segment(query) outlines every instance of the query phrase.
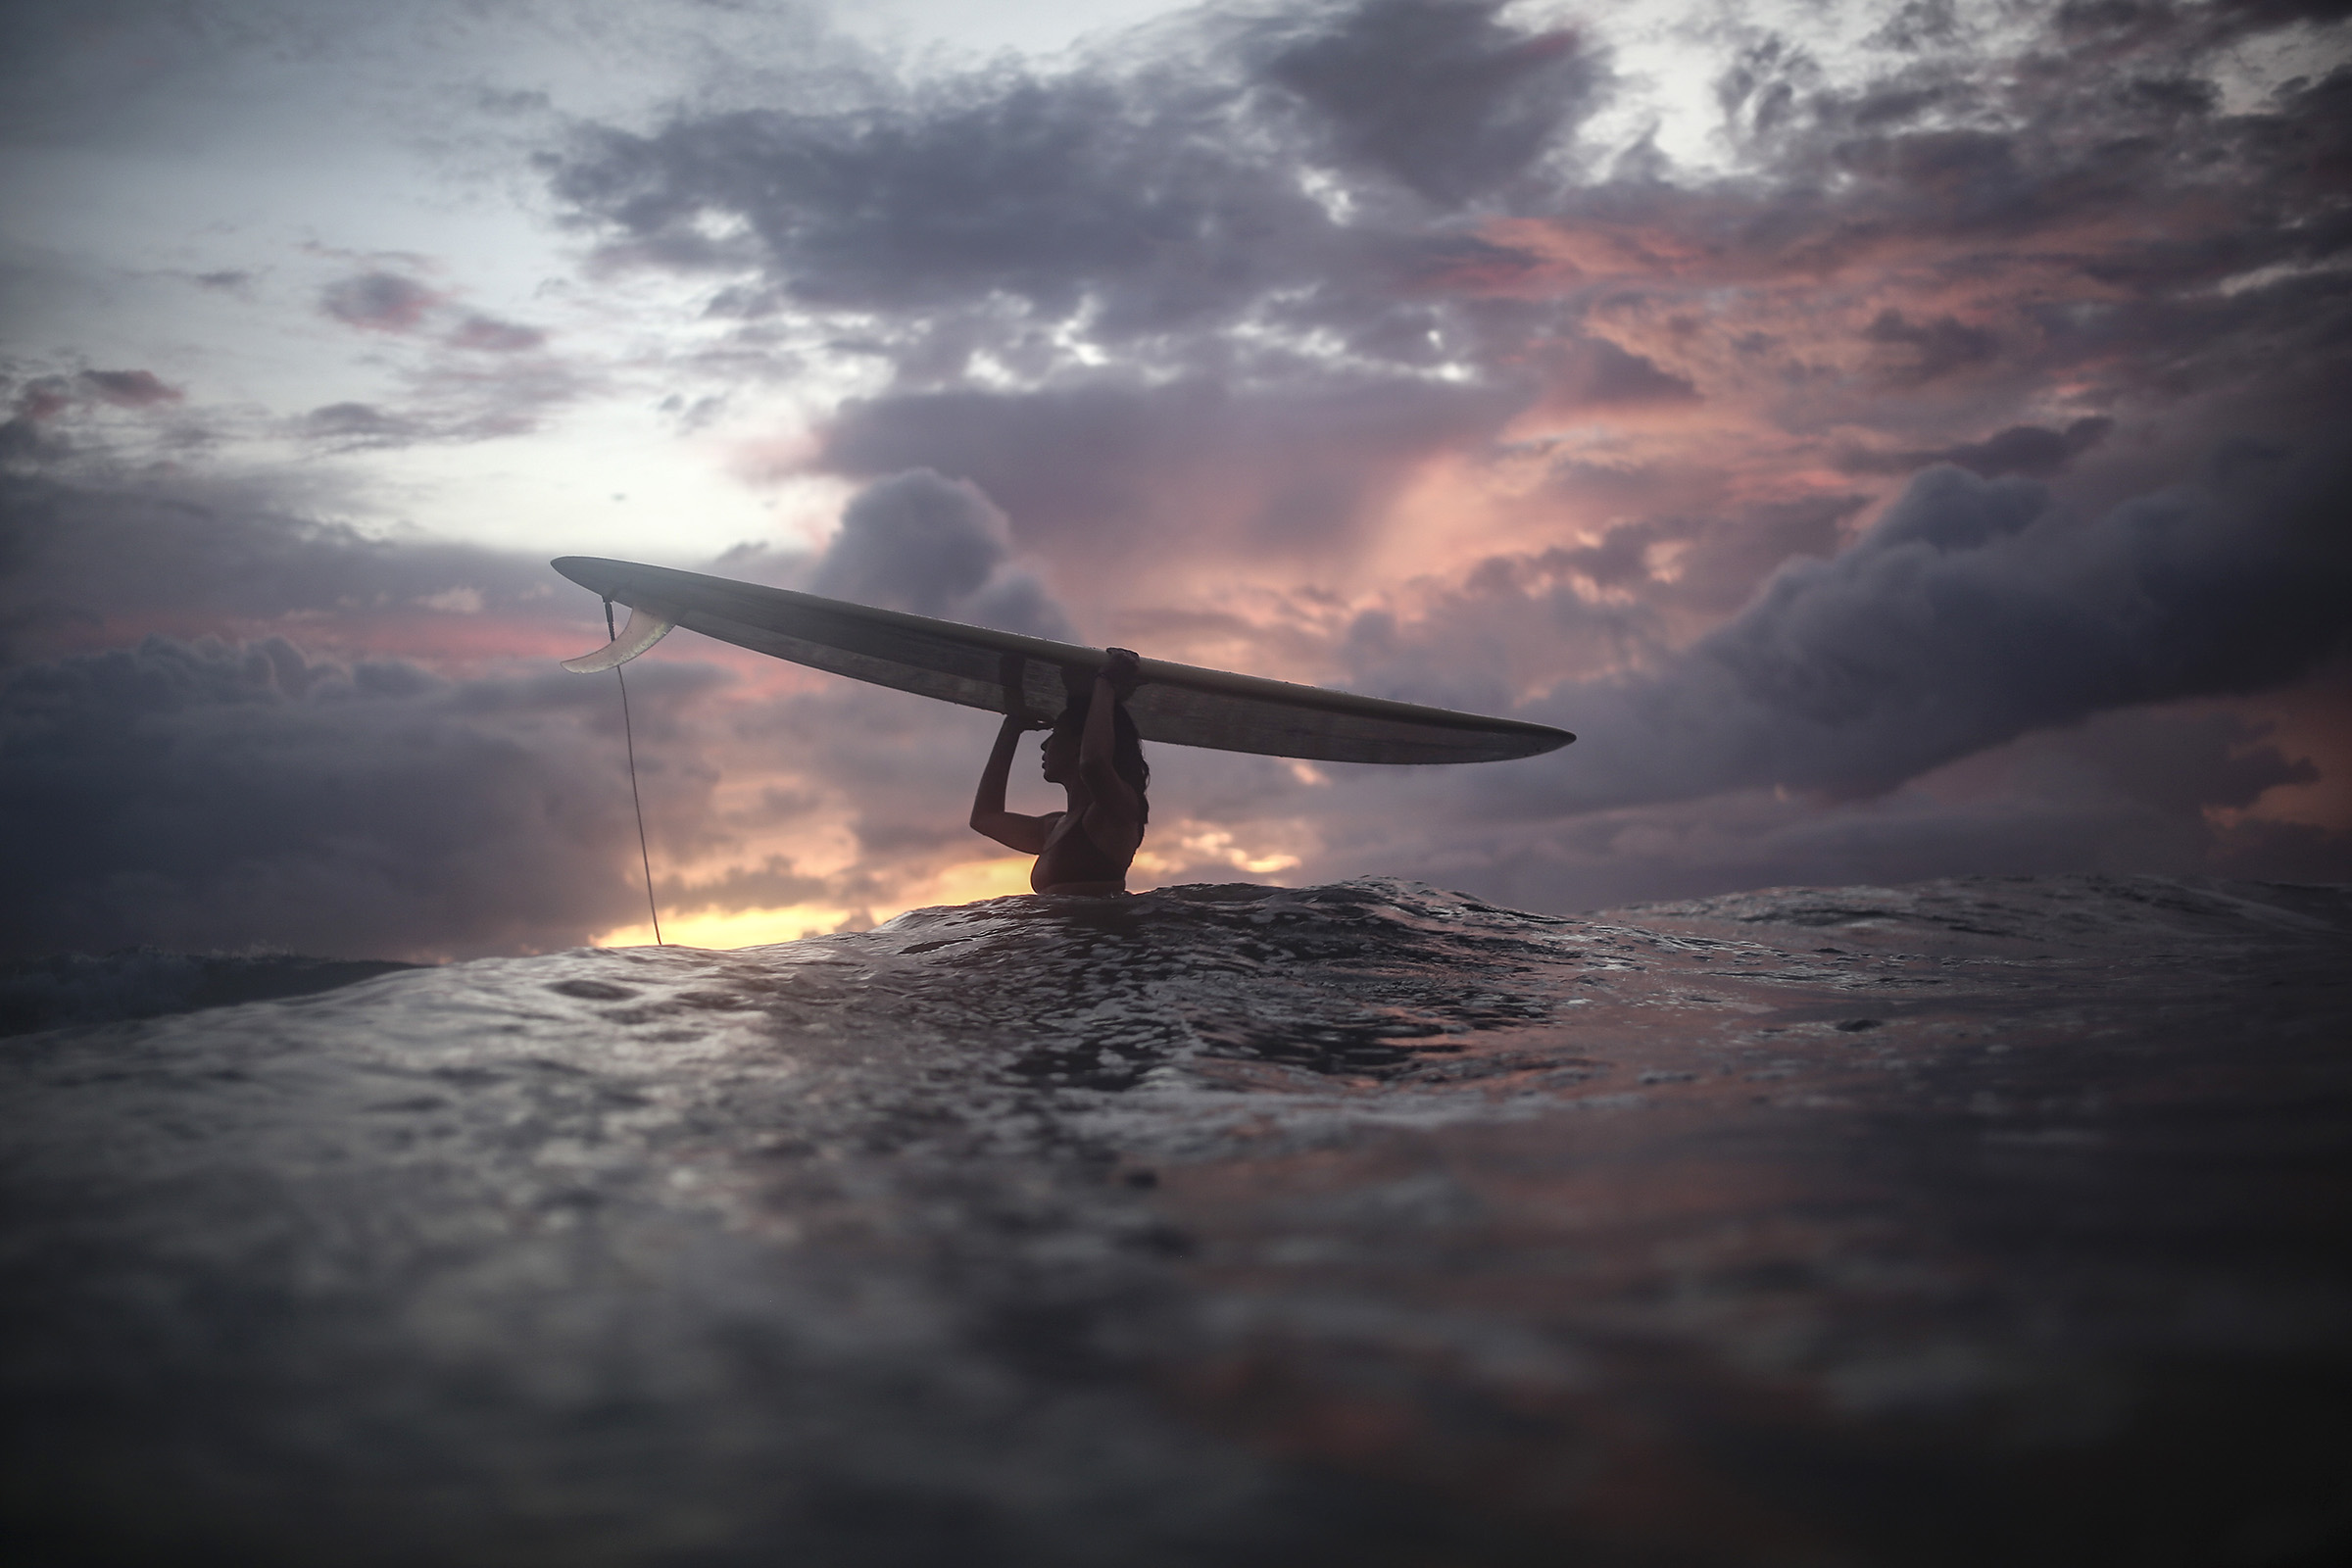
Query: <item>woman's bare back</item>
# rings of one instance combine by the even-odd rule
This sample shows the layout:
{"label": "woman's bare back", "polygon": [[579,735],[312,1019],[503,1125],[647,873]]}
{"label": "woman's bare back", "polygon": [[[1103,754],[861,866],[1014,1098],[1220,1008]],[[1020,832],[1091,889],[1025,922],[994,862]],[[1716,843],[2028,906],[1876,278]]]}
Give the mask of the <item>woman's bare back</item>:
{"label": "woman's bare back", "polygon": [[1081,816],[1065,811],[1047,814],[1048,827],[1045,845],[1032,870],[1032,889],[1041,893],[1105,894],[1123,892],[1125,875],[1136,851],[1131,847],[1124,856],[1113,854],[1099,844]]}

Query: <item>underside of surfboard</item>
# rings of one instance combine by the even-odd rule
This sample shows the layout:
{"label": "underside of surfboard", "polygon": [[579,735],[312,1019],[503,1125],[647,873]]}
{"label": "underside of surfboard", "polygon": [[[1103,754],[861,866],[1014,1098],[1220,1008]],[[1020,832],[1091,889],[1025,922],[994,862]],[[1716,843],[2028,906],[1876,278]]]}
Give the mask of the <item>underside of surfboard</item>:
{"label": "underside of surfboard", "polygon": [[[609,646],[564,664],[580,673],[612,668],[641,654],[676,626],[817,669],[977,709],[1052,720],[1103,663],[1104,651],[702,574],[597,558],[565,557],[551,563],[564,576],[631,611],[628,623]],[[1556,728],[1143,658],[1142,683],[1127,702],[1142,737],[1156,742],[1316,760],[1419,764],[1500,760],[1539,755],[1571,743],[1575,736]]]}

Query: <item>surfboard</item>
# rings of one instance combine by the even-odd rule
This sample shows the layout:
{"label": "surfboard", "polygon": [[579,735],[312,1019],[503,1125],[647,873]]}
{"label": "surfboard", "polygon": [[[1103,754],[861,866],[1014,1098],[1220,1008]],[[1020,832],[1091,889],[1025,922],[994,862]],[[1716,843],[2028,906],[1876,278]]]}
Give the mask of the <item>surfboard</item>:
{"label": "surfboard", "polygon": [[[869,683],[1003,714],[1016,703],[1029,717],[1050,721],[1061,711],[1071,688],[1083,689],[1105,660],[1104,651],[709,575],[598,558],[564,557],[551,563],[560,573],[632,613],[609,646],[563,664],[582,674],[614,667],[644,653],[676,625],[736,646]],[[1146,658],[1140,663],[1142,682],[1126,704],[1144,740],[1162,743],[1316,760],[1401,764],[1477,762],[1532,757],[1568,745],[1575,736],[1549,726],[1365,696]]]}

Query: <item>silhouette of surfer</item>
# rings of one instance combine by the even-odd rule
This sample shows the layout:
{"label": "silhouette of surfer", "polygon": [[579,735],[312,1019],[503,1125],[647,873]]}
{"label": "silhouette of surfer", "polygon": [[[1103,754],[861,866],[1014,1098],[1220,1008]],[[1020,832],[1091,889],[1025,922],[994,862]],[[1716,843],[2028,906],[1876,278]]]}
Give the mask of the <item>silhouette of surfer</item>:
{"label": "silhouette of surfer", "polygon": [[1043,745],[1043,777],[1066,790],[1066,809],[1034,816],[1008,811],[1004,805],[1009,765],[1022,732],[1049,724],[1027,712],[1015,671],[1006,678],[1006,713],[976,792],[969,823],[975,830],[1014,850],[1037,856],[1031,885],[1038,893],[1110,896],[1125,893],[1124,877],[1142,840],[1148,818],[1149,768],[1143,759],[1138,732],[1124,702],[1140,680],[1138,655],[1112,648],[1090,683],[1069,682],[1069,699]]}

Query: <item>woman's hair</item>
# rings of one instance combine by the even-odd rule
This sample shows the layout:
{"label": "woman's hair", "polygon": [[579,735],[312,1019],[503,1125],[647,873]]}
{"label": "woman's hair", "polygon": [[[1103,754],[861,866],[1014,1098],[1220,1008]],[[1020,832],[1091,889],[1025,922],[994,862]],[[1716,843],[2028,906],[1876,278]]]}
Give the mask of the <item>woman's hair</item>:
{"label": "woman's hair", "polygon": [[[1134,790],[1139,802],[1139,823],[1149,823],[1148,788],[1151,770],[1141,751],[1140,734],[1123,701],[1113,704],[1113,771]],[[1089,690],[1072,695],[1054,725],[1055,737],[1066,734],[1075,740],[1082,740],[1093,693]]]}

